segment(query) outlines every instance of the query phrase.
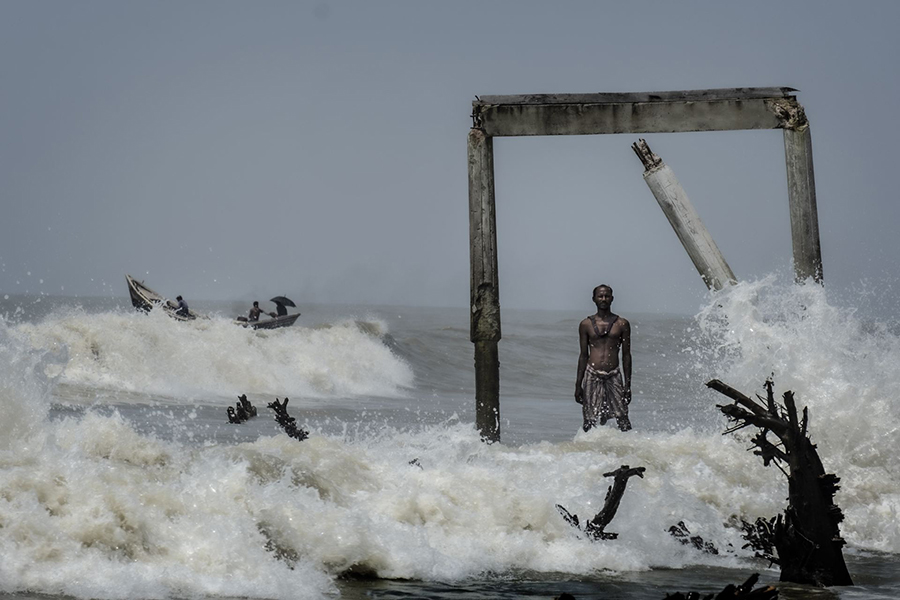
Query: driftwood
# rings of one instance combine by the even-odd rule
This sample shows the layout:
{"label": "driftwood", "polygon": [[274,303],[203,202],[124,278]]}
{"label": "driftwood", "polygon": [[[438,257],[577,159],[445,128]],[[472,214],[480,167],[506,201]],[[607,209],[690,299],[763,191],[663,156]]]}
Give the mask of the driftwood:
{"label": "driftwood", "polygon": [[677,525],[671,526],[668,531],[675,538],[684,545],[690,544],[697,549],[710,554],[719,555],[718,548],[711,542],[706,541],[699,535],[692,535],[685,523],[680,520]]}
{"label": "driftwood", "polygon": [[753,589],[759,578],[759,574],[753,574],[742,584],[737,586],[730,584],[717,594],[710,594],[703,596],[696,592],[689,592],[686,594],[679,592],[672,595],[667,594],[664,600],[734,600],[738,599],[745,600],[776,600],[778,597],[778,591],[775,587],[767,586]]}
{"label": "driftwood", "polygon": [[[666,594],[665,600],[778,600],[778,591],[775,587],[769,586],[753,589],[759,578],[759,574],[753,574],[742,584],[736,586],[732,584],[727,585],[722,591],[716,594],[710,594],[703,596],[697,592]],[[575,596],[565,592],[557,596],[552,600],[576,600]]]}
{"label": "driftwood", "polygon": [[[783,514],[769,521],[762,520],[750,526],[753,530],[745,538],[758,554],[780,564],[782,581],[822,586],[853,585],[840,548],[846,543],[840,536],[839,523],[844,519],[841,510],[833,501],[839,479],[833,474],[826,473],[814,445],[808,437],[809,414],[806,408],[798,415],[793,393],[787,390],[783,395],[783,407],[775,403],[772,380],[766,381],[767,398],[758,397],[759,403],[717,379],[707,382],[708,387],[734,400],[734,404],[716,406],[736,425],[726,430],[727,434],[751,425],[761,430],[751,439],[756,449],[754,453],[762,458],[766,466],[773,462],[784,472],[781,463],[788,465],[789,503]],[[770,432],[778,438],[779,445],[767,439]],[[773,545],[777,553],[777,558],[770,552]]]}
{"label": "driftwood", "polygon": [[604,477],[614,477],[614,482],[608,489],[602,510],[582,527],[577,515],[572,514],[562,506],[557,503],[556,508],[569,524],[583,532],[592,540],[613,539],[618,537],[618,533],[605,532],[605,528],[615,516],[626,488],[628,479],[635,475],[643,478],[644,467],[631,468],[627,465],[622,465],[618,470],[603,474]]}
{"label": "driftwood", "polygon": [[755,523],[750,523],[742,519],[742,528],[743,532],[742,536],[747,542],[742,548],[752,548],[755,552],[755,557],[767,560],[772,564],[780,564],[775,547],[775,525],[781,523],[782,516],[779,515],[768,520],[761,517],[757,519]]}
{"label": "driftwood", "polygon": [[248,418],[256,417],[258,413],[257,409],[247,398],[246,394],[242,394],[238,398],[240,405],[248,415]]}
{"label": "driftwood", "polygon": [[296,420],[287,413],[287,405],[290,399],[286,397],[282,403],[278,398],[273,402],[266,405],[275,412],[275,420],[289,436],[299,441],[303,441],[309,437],[309,433],[296,425]]}
{"label": "driftwood", "polygon": [[234,407],[230,406],[227,409],[227,413],[230,424],[239,424],[253,417],[256,417],[258,412],[256,407],[248,400],[246,394],[238,395],[238,400]]}

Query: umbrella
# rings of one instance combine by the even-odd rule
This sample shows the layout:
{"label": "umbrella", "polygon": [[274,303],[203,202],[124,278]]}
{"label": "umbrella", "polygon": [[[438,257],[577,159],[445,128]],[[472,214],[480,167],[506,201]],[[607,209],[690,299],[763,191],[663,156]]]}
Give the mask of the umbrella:
{"label": "umbrella", "polygon": [[269,300],[274,303],[292,307],[296,307],[295,303],[287,297],[283,296],[277,296]]}

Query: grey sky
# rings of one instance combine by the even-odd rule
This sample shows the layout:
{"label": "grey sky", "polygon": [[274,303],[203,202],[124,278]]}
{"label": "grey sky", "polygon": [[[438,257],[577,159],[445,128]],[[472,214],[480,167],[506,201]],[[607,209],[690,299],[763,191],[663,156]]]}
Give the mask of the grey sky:
{"label": "grey sky", "polygon": [[[900,205],[893,180],[900,129],[897,112],[900,3],[756,2],[752,3],[592,2],[12,2],[0,0],[0,293],[125,295],[124,273],[137,276],[161,293],[199,299],[241,299],[286,293],[297,301],[466,306],[469,296],[466,143],[472,99],[481,94],[643,91],[761,86],[794,86],[811,120],[825,278],[836,293],[898,285]],[[503,307],[590,308],[589,289],[601,281],[611,283],[622,309],[693,312],[705,289],[641,177],[643,169],[629,147],[638,135],[495,140],[501,301]],[[672,167],[739,279],[790,271],[790,244],[782,136],[780,131],[646,135],[651,148]]]}

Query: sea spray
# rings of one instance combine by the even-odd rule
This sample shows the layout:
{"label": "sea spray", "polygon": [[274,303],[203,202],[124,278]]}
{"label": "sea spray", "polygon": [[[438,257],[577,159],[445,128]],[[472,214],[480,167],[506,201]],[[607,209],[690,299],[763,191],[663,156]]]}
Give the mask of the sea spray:
{"label": "sea spray", "polygon": [[[692,408],[708,411],[717,429],[649,429],[623,434],[608,426],[583,433],[567,376],[564,405],[551,405],[545,420],[574,421],[564,442],[539,441],[539,436],[517,445],[483,444],[467,415],[423,424],[415,412],[439,399],[429,385],[417,383],[434,375],[424,368],[415,380],[394,376],[404,361],[370,358],[363,373],[375,378],[380,367],[409,410],[375,423],[361,395],[355,412],[320,413],[349,424],[342,433],[326,433],[313,418],[310,438],[300,443],[281,433],[262,409],[258,423],[269,423],[243,442],[214,432],[248,432],[255,424],[201,423],[204,411],[185,391],[192,385],[171,359],[172,325],[200,355],[206,333],[222,347],[240,340],[250,347],[290,339],[288,347],[327,353],[323,345],[334,342],[343,356],[360,340],[381,340],[359,330],[353,321],[333,320],[318,344],[279,334],[262,338],[225,322],[200,324],[194,331],[166,319],[143,327],[127,320],[147,318],[115,312],[73,317],[84,338],[99,342],[98,360],[88,344],[64,343],[70,349],[66,370],[61,377],[76,378],[81,368],[92,382],[100,371],[81,362],[100,360],[110,348],[129,348],[113,332],[131,328],[147,334],[151,352],[144,359],[164,362],[164,368],[146,367],[124,358],[110,380],[139,383],[129,370],[170,392],[177,408],[152,404],[101,408],[101,398],[82,415],[57,408],[43,422],[49,442],[33,454],[29,466],[9,464],[0,469],[0,587],[5,591],[30,590],[79,598],[238,596],[251,598],[314,598],[333,593],[342,574],[455,583],[484,577],[615,578],[622,572],[692,568],[694,565],[766,570],[742,545],[740,519],[771,516],[784,509],[787,483],[778,470],[764,467],[738,436],[720,436],[725,424],[703,388],[705,378],[661,400],[684,412],[685,394],[696,393]],[[886,403],[880,416],[861,410],[862,429],[881,428],[884,436],[851,444],[867,452],[846,457],[832,451],[847,425],[828,417],[842,403],[812,394],[816,370],[804,363],[826,364],[834,351],[826,347],[821,351],[801,339],[816,333],[818,326],[856,327],[850,317],[834,313],[817,291],[763,282],[737,286],[734,297],[718,296],[692,327],[703,332],[679,346],[661,335],[657,351],[699,362],[698,373],[758,390],[775,363],[767,348],[787,334],[780,368],[794,367],[791,382],[801,404],[810,404],[812,440],[818,443],[827,468],[844,478],[838,501],[848,516],[841,529],[851,549],[900,551],[896,523],[898,482],[891,470],[891,423],[896,423],[895,395],[873,389],[866,396]],[[644,479],[633,480],[609,529],[621,535],[612,543],[593,543],[581,537],[555,512],[559,502],[581,516],[593,516],[601,508],[609,481],[603,474],[625,464],[647,468]],[[80,338],[68,330],[67,314],[14,328],[19,347],[14,356]],[[450,344],[418,343],[431,341],[425,327],[397,334],[398,353],[422,355],[415,364],[455,370],[452,361],[441,361]],[[879,359],[882,371],[900,355],[890,334],[863,332],[854,338],[859,349],[890,354]],[[709,555],[672,538],[667,529],[680,521],[721,551]],[[163,429],[179,427],[196,431],[197,442],[187,445],[140,431],[161,421]],[[835,370],[828,385],[838,390],[855,386],[860,368]],[[559,354],[549,357],[571,369],[570,327],[560,326]],[[25,399],[45,408],[47,391],[36,377],[36,394]],[[504,411],[535,411],[527,398],[504,404]],[[261,365],[264,349],[241,350],[245,359]],[[449,382],[471,376],[462,369],[438,373]],[[877,385],[895,388],[896,372],[881,374]],[[290,408],[301,423],[307,417],[292,397]],[[767,327],[768,344],[756,344],[758,329]],[[113,406],[126,391],[122,388],[105,396]],[[470,351],[463,328],[458,347]],[[516,347],[527,347],[529,339],[520,333]],[[547,343],[527,355],[548,354]],[[196,372],[204,390],[209,374]],[[550,395],[536,386],[535,396]]]}
{"label": "sea spray", "polygon": [[329,576],[302,559],[289,566],[273,558],[261,533],[254,503],[260,483],[248,466],[249,461],[230,447],[213,447],[197,452],[147,436],[138,435],[117,415],[105,417],[90,413],[80,419],[66,419],[50,424],[58,444],[45,447],[28,467],[0,469],[5,500],[0,507],[0,579],[7,590],[27,589],[82,598],[157,598],[214,595],[274,598],[317,598],[334,590]]}
{"label": "sea spray", "polygon": [[772,276],[758,281],[743,283],[717,296],[698,316],[698,323],[705,336],[705,360],[717,377],[746,393],[762,391],[762,382],[772,376],[777,395],[792,389],[800,407],[809,407],[811,436],[828,471],[835,473],[842,479],[836,499],[847,517],[841,528],[851,545],[893,552],[900,551],[900,372],[900,339],[886,326],[860,320],[852,307],[839,307],[828,302],[827,289],[817,285],[778,285]]}
{"label": "sea spray", "polygon": [[63,347],[33,349],[10,329],[4,319],[0,318],[0,412],[4,416],[0,420],[0,451],[27,456],[37,452],[43,445],[45,438],[43,424],[50,407],[50,393],[52,382],[59,374],[66,361],[66,353]]}
{"label": "sea spray", "polygon": [[341,320],[324,327],[310,328],[298,326],[270,331],[256,331],[235,326],[230,319],[220,318],[187,322],[174,321],[157,310],[149,314],[113,312],[90,314],[75,309],[56,311],[40,322],[20,324],[17,328],[33,347],[63,346],[69,349],[69,359],[61,376],[61,383],[87,388],[160,395],[174,398],[220,396],[230,397],[233,393],[253,393],[320,398],[356,396],[397,396],[405,394],[414,382],[411,368],[382,342],[384,323]]}

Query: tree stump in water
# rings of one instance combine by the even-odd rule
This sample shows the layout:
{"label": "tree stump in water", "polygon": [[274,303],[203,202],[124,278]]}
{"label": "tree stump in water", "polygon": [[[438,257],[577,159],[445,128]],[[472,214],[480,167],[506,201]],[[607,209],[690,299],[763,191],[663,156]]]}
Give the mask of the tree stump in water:
{"label": "tree stump in water", "polygon": [[623,465],[614,472],[605,473],[603,477],[614,477],[614,482],[608,489],[602,510],[582,527],[577,515],[572,514],[562,506],[557,503],[556,508],[567,522],[574,527],[582,531],[592,540],[609,539],[616,539],[619,534],[605,531],[605,527],[610,523],[617,511],[622,497],[625,491],[628,479],[635,475],[643,478],[644,467],[631,468],[627,465]]}
{"label": "tree stump in water", "polygon": [[[780,462],[788,464],[789,503],[784,513],[771,521],[773,543],[777,553],[777,562],[781,569],[780,580],[822,586],[853,585],[842,554],[844,540],[840,537],[839,524],[843,519],[842,510],[833,502],[839,477],[826,473],[814,445],[807,435],[808,411],[804,407],[801,420],[798,416],[793,393],[787,390],[783,395],[783,406],[777,405],[774,398],[772,380],[766,381],[767,398],[758,397],[759,403],[719,380],[715,379],[707,383],[708,387],[734,400],[734,404],[716,406],[730,419],[738,423],[724,433],[731,433],[748,426],[756,426],[760,431],[751,439],[756,449],[753,453],[761,457],[767,467],[773,460],[781,470]],[[769,431],[781,441],[780,447],[768,439]]]}
{"label": "tree stump in water", "polygon": [[296,419],[290,416],[287,411],[287,406],[290,399],[286,397],[282,403],[278,398],[273,402],[268,404],[268,407],[272,409],[275,413],[275,420],[289,436],[299,441],[303,441],[309,437],[309,433],[296,425]]}

